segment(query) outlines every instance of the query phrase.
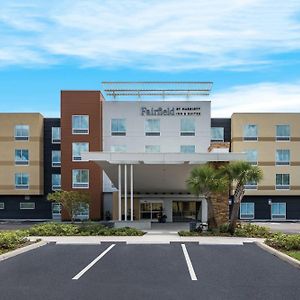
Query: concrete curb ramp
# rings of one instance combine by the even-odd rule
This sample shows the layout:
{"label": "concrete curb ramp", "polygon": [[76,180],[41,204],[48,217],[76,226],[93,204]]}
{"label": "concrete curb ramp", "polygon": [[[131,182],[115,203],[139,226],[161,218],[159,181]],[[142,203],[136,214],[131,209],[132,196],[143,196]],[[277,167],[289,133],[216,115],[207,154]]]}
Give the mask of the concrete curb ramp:
{"label": "concrete curb ramp", "polygon": [[[0,256],[0,262],[7,259],[18,255],[34,249],[38,248],[47,244],[47,242],[45,241],[42,241],[31,244],[27,246],[22,247],[15,250],[10,251],[1,255]],[[34,239],[30,241],[34,241],[37,239]]]}
{"label": "concrete curb ramp", "polygon": [[262,242],[255,242],[257,246],[258,246],[262,249],[277,257],[286,262],[300,269],[300,261],[284,253],[269,246]]}

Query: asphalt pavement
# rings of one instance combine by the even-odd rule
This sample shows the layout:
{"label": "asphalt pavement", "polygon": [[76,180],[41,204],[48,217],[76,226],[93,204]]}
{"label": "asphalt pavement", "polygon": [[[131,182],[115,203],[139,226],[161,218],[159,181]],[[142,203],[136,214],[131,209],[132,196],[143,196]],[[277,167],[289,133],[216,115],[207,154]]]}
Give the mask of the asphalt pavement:
{"label": "asphalt pavement", "polygon": [[0,262],[0,300],[14,299],[47,300],[76,299],[184,299],[299,299],[300,291],[300,270],[261,249],[254,244],[236,245],[200,245],[196,243],[147,244],[105,243],[98,245],[57,245],[53,243]]}

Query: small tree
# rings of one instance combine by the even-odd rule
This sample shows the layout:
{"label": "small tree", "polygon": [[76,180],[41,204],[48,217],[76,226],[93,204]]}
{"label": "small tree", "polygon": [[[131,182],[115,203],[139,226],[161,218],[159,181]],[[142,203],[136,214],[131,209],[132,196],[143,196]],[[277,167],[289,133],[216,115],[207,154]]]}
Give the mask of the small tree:
{"label": "small tree", "polygon": [[82,210],[82,203],[89,204],[91,199],[89,193],[82,191],[65,191],[61,190],[63,191],[56,191],[52,193],[47,196],[47,200],[61,204],[63,207],[67,212],[72,222],[74,222],[75,215],[79,214]]}
{"label": "small tree", "polygon": [[187,181],[187,185],[192,194],[199,196],[203,195],[207,202],[208,208],[208,224],[209,228],[216,227],[216,222],[212,200],[212,195],[215,193],[221,193],[228,190],[228,181],[226,177],[220,176],[220,172],[212,166],[208,164],[202,166],[194,168],[191,172],[190,176]]}
{"label": "small tree", "polygon": [[243,161],[239,161],[235,162],[232,162],[226,166],[225,165],[222,169],[223,174],[227,176],[228,179],[231,184],[234,191],[233,196],[233,205],[230,219],[229,230],[230,234],[234,234],[236,227],[240,205],[245,193],[245,185],[249,182],[255,182],[257,183],[262,180],[263,176],[263,172],[259,167],[251,165],[250,163]]}

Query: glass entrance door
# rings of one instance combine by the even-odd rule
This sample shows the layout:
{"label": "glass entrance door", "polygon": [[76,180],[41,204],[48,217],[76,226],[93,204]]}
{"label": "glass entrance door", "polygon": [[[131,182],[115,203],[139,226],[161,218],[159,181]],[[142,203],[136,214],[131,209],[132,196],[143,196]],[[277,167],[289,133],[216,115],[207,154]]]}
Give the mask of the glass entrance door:
{"label": "glass entrance door", "polygon": [[140,206],[140,219],[144,219],[157,220],[158,216],[163,210],[163,202],[161,201],[141,201]]}
{"label": "glass entrance door", "polygon": [[193,220],[201,220],[201,202],[191,201],[173,201],[173,222],[187,222]]}

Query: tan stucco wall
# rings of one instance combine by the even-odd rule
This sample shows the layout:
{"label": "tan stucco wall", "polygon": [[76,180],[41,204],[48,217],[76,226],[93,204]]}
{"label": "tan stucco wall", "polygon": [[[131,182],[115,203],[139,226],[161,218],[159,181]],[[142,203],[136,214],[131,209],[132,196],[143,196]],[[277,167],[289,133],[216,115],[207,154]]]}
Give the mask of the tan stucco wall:
{"label": "tan stucco wall", "polygon": [[[38,113],[1,113],[0,116],[0,195],[34,195],[43,194],[43,116]],[[29,149],[29,166],[15,166],[15,149]],[[29,173],[29,190],[15,190],[15,173]],[[15,125],[29,125],[29,141],[15,141],[14,137],[15,131]]]}
{"label": "tan stucco wall", "polygon": [[[252,149],[258,151],[258,164],[264,172],[264,179],[259,183],[257,191],[247,191],[245,195],[300,195],[300,189],[300,113],[236,113],[232,115],[232,143],[231,148],[233,152],[241,152]],[[290,149],[291,165],[289,166],[275,166],[275,157],[277,149]],[[275,190],[275,180],[276,174],[280,174],[282,173],[286,173],[290,174],[290,180],[291,190]],[[256,124],[258,129],[258,141],[243,141],[243,129],[245,124]],[[291,141],[276,141],[276,125],[280,125],[286,124],[290,125],[291,135]]]}

